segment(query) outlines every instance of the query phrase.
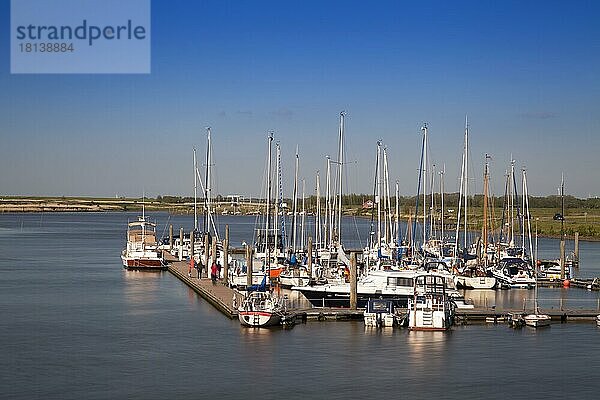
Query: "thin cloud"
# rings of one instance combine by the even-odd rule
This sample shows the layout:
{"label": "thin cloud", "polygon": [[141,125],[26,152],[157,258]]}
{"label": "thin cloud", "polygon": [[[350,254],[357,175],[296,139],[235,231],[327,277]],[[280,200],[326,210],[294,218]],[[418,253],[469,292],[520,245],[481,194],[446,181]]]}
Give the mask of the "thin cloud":
{"label": "thin cloud", "polygon": [[284,118],[288,119],[292,117],[294,113],[293,112],[293,111],[287,108],[281,108],[270,112],[270,114],[276,117]]}
{"label": "thin cloud", "polygon": [[236,112],[238,115],[247,116],[252,116],[253,112],[249,110],[239,110]]}
{"label": "thin cloud", "polygon": [[531,119],[543,119],[541,120],[556,118],[557,116],[558,115],[554,112],[545,111],[541,112],[528,112],[519,114],[521,117]]}

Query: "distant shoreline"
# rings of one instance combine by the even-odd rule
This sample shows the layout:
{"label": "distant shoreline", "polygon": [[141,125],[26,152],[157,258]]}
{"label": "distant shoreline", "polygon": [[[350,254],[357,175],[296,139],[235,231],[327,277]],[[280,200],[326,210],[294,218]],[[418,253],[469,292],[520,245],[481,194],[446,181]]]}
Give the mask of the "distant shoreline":
{"label": "distant shoreline", "polygon": [[[0,199],[0,214],[43,213],[116,212],[132,212],[141,211],[143,205],[148,212],[164,212],[175,215],[193,215],[193,202],[177,203],[160,202],[152,199],[124,199],[91,198],[45,197],[6,197]],[[585,209],[585,223],[581,220],[581,216],[569,215],[570,224],[565,224],[565,231],[567,235],[567,240],[573,241],[573,233],[579,231],[581,241],[600,242],[600,229],[596,229],[600,215],[600,211]],[[532,215],[540,215],[538,237],[560,239],[560,231],[556,231],[558,223],[552,221],[553,209],[541,209]],[[216,206],[220,209],[216,213],[234,216],[234,210],[240,211],[242,215],[255,215],[261,206],[257,203],[247,206],[231,207],[230,203],[224,202]],[[344,213],[347,215],[354,215],[360,218],[370,218],[364,213],[371,210],[363,210],[359,207],[353,208]],[[408,218],[406,213],[400,218],[406,222]],[[477,224],[478,216],[473,217]],[[475,225],[472,230],[478,230]]]}

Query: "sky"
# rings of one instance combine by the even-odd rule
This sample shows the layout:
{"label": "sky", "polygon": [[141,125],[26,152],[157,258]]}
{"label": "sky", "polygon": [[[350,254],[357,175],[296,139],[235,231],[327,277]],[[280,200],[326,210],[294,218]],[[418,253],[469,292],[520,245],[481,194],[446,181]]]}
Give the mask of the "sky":
{"label": "sky", "polygon": [[205,154],[207,126],[211,126],[213,150],[213,193],[261,195],[267,152],[267,132],[272,130],[282,152],[282,178],[286,197],[292,194],[295,149],[299,148],[300,178],[306,181],[306,195],[314,194],[316,170],[320,170],[322,191],[325,185],[326,156],[337,157],[339,112],[346,110],[346,192],[372,193],[377,140],[382,140],[387,149],[390,181],[398,181],[401,195],[416,194],[423,122],[429,125],[429,158],[438,170],[445,166],[445,191],[458,191],[465,120],[468,115],[470,134],[470,191],[481,191],[485,153],[491,154],[492,192],[503,194],[505,172],[512,157],[518,170],[526,168],[530,195],[556,194],[564,172],[566,193],[580,197],[599,196],[600,104],[600,1],[456,1],[390,2],[342,1],[152,1],[151,74],[10,74],[10,1],[0,0],[0,174],[0,195],[98,196],[191,195],[193,191],[192,147]]}

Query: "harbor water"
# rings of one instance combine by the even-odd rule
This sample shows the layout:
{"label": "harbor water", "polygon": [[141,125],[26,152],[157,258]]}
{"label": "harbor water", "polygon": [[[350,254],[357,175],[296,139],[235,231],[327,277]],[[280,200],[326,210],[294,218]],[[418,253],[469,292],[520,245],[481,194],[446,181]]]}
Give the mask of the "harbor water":
{"label": "harbor water", "polygon": [[[155,273],[124,271],[119,256],[125,241],[126,222],[137,215],[121,213],[81,214],[0,214],[0,399],[243,399],[254,398],[271,399],[446,398],[474,399],[537,398],[542,399],[597,398],[600,391],[600,328],[589,322],[570,322],[539,330],[528,329],[514,330],[505,325],[454,326],[450,332],[410,332],[403,329],[367,330],[361,322],[308,322],[288,330],[243,328],[238,321],[227,319],[169,272]],[[600,294],[579,289],[540,288],[541,306],[553,307],[562,304],[589,309],[596,307]],[[534,291],[515,290],[464,293],[479,304],[520,307]],[[222,216],[217,223],[230,225],[232,247],[252,240],[255,217]],[[580,242],[581,266],[577,273],[581,277],[600,276],[600,243]],[[347,246],[358,248],[366,241],[369,221],[347,219]],[[161,229],[170,224],[190,230],[192,217],[162,214],[154,214]],[[558,241],[540,238],[540,257],[557,258]]]}

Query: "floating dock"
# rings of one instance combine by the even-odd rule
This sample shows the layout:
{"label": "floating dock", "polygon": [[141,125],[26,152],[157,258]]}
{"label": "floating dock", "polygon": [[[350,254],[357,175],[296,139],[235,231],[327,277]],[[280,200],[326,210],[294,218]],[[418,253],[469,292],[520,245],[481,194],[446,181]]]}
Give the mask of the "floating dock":
{"label": "floating dock", "polygon": [[182,261],[169,262],[168,271],[177,277],[225,315],[232,319],[237,318],[238,313],[234,305],[234,297],[235,299],[235,304],[241,304],[244,298],[242,294],[220,283],[213,284],[209,278],[197,278],[197,271],[193,268],[191,272],[191,278],[188,274],[189,270],[189,262]]}
{"label": "floating dock", "polygon": [[[243,294],[220,283],[213,284],[211,280],[205,277],[198,279],[196,270],[192,269],[191,276],[187,275],[190,271],[188,261],[179,261],[174,257],[165,252],[165,259],[168,263],[168,271],[174,275],[191,288],[226,316],[232,319],[238,318],[237,305],[242,304],[244,298]],[[518,309],[497,309],[489,307],[488,308],[456,309],[455,314],[456,324],[499,323],[507,322],[512,316],[526,314],[528,310]],[[289,309],[289,318],[294,319],[299,318],[303,320],[336,321],[363,320],[363,309],[353,310],[349,308],[305,308],[303,309]],[[599,309],[545,309],[541,312],[550,315],[552,321],[566,322],[571,321],[595,321],[596,317],[600,313]]]}

